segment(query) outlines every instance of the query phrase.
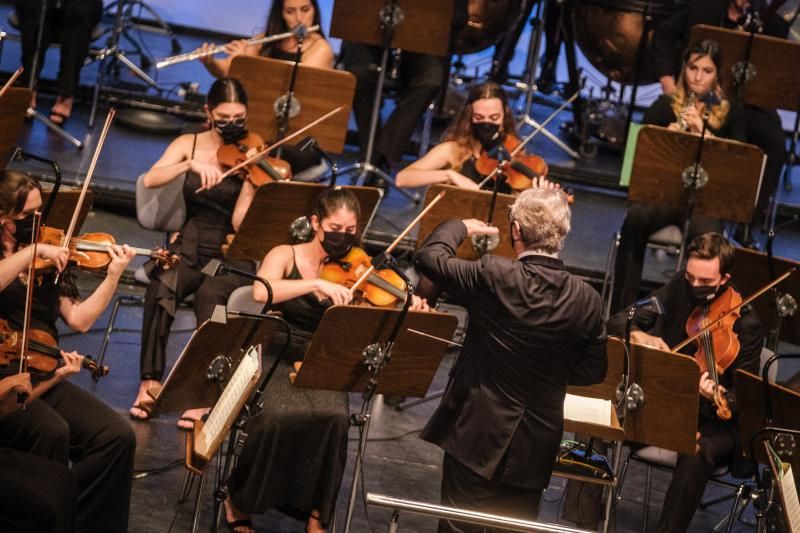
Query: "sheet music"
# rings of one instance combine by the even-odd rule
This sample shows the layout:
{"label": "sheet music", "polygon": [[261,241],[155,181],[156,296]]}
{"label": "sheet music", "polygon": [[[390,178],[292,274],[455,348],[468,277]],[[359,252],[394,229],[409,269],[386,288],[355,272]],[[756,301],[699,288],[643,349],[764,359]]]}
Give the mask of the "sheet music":
{"label": "sheet music", "polygon": [[566,394],[564,402],[564,418],[575,421],[584,422],[607,426],[611,426],[611,416],[612,404],[610,400],[599,399],[569,394]]}
{"label": "sheet music", "polygon": [[800,533],[800,503],[798,500],[798,496],[792,470],[791,465],[787,463],[783,463],[783,474],[780,479],[781,491],[783,497],[783,501],[785,509],[785,513],[790,531],[794,533]]}
{"label": "sheet music", "polygon": [[201,455],[207,455],[209,447],[224,429],[231,415],[236,416],[232,411],[237,405],[242,395],[246,390],[250,382],[259,369],[258,351],[256,347],[251,347],[242,359],[240,363],[213,409],[198,436],[196,444],[196,452]]}

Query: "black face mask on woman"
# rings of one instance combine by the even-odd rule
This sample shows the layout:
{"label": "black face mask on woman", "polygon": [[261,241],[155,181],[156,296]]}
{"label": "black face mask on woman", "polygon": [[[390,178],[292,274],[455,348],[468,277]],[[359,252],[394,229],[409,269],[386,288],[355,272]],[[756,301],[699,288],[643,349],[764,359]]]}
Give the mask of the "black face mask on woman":
{"label": "black face mask on woman", "polygon": [[14,238],[18,244],[23,245],[30,244],[33,233],[33,225],[34,215],[30,214],[24,218],[15,221],[16,230],[14,234]]}
{"label": "black face mask on woman", "polygon": [[501,144],[503,139],[500,133],[500,126],[497,124],[486,122],[471,123],[471,132],[485,150],[489,151],[495,148]]}
{"label": "black face mask on woman", "polygon": [[220,120],[214,119],[212,122],[213,127],[221,136],[225,144],[231,144],[242,139],[247,136],[248,132],[246,128],[246,117],[245,117],[228,120]]}
{"label": "black face mask on woman", "polygon": [[356,242],[356,236],[352,233],[333,231],[323,231],[323,240],[321,243],[323,249],[331,259],[335,260],[340,259],[348,254]]}

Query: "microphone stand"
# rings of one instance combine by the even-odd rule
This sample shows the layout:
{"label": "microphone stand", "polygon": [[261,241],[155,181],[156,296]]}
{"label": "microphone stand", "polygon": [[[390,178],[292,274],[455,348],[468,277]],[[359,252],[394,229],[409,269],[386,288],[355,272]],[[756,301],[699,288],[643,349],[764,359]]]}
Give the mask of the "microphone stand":
{"label": "microphone stand", "polygon": [[[797,311],[797,303],[794,297],[788,293],[783,293],[777,286],[772,288],[773,321],[766,342],[766,347],[774,353],[778,353],[780,331],[783,319],[794,316]],[[775,265],[773,249],[774,240],[777,230],[781,229],[795,223],[800,219],[795,218],[769,229],[766,244],[766,248],[770,280],[775,280],[777,276]]]}
{"label": "microphone stand", "polygon": [[[299,107],[291,108],[294,101],[294,97],[297,75],[302,57],[302,49],[307,31],[304,25],[296,29],[295,34],[298,44],[292,69],[289,86],[287,94],[280,97],[277,103],[280,107],[278,114],[278,124],[275,142],[279,141],[285,137],[289,126],[289,120],[292,116],[296,116],[299,111]],[[278,148],[277,156],[280,157],[283,147]]]}

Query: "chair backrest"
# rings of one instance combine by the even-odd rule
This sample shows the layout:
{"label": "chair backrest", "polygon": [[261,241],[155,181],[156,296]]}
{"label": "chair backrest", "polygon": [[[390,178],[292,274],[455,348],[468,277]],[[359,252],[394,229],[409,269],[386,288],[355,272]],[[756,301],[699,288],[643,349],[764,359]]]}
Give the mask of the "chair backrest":
{"label": "chair backrest", "polygon": [[[761,376],[764,367],[766,363],[775,353],[767,347],[763,347],[761,351],[760,357],[759,372],[759,376]],[[777,378],[779,360],[771,364],[769,369],[768,380],[771,383],[775,383]]]}
{"label": "chair backrest", "polygon": [[229,311],[252,313],[261,313],[263,309],[263,304],[254,300],[252,285],[247,285],[236,289],[232,292],[228,299],[226,306]]}
{"label": "chair backrest", "polygon": [[142,227],[152,230],[169,232],[178,231],[182,226],[186,218],[187,210],[183,194],[184,176],[180,176],[166,185],[155,188],[148,188],[143,185],[143,174],[138,177],[136,184],[136,202],[137,220]]}

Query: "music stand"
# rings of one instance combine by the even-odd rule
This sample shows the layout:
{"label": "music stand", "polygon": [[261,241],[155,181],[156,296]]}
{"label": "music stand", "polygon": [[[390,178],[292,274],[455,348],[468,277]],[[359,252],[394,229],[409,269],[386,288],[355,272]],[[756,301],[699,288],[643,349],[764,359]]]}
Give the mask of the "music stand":
{"label": "music stand", "polygon": [[[797,141],[800,128],[800,69],[795,67],[800,64],[800,43],[770,36],[697,24],[691,31],[692,42],[707,38],[714,39],[719,45],[726,62],[732,62],[731,75],[723,76],[727,82],[724,90],[729,94],[738,94],[744,103],[768,109],[778,108],[792,111],[796,113],[790,148],[787,152],[783,181],[788,191],[791,182],[790,177],[796,158]],[[774,212],[770,217],[770,227],[774,226]]]}
{"label": "music stand", "polygon": [[326,311],[316,331],[294,383],[298,387],[363,393],[361,413],[351,417],[352,424],[360,427],[360,436],[344,531],[349,532],[369,430],[374,394],[391,394],[407,396],[423,396],[428,389],[447,347],[445,342],[409,332],[408,327],[444,339],[451,339],[459,321],[455,316],[442,313],[408,312],[404,310],[353,306],[334,306]]}
{"label": "music stand", "polygon": [[[314,137],[325,151],[339,153],[343,152],[350,111],[355,91],[355,77],[350,72],[312,67],[299,64],[289,116],[287,135],[299,129],[341,105],[344,110],[309,130],[307,134]],[[269,141],[276,139],[280,115],[292,77],[293,63],[264,57],[237,56],[232,59],[229,75],[241,81],[248,95],[248,128]]]}
{"label": "music stand", "polygon": [[647,125],[640,129],[633,163],[628,197],[630,201],[680,209],[685,211],[679,266],[682,266],[688,239],[689,220],[694,213],[722,219],[745,223],[750,223],[757,199],[766,158],[759,147],[735,141],[717,138],[701,138],[696,134],[674,131],[658,126]]}
{"label": "music stand", "polygon": [[0,132],[0,170],[4,170],[9,162],[20,135],[31,99],[31,92],[28,88],[10,87],[2,98],[0,98],[0,123],[4,124]]}
{"label": "music stand", "polygon": [[[258,188],[250,206],[226,254],[227,260],[246,260],[260,262],[268,251],[278,245],[294,241],[302,241],[305,232],[311,228],[305,222],[306,214],[311,214],[317,196],[329,187],[325,185],[294,182],[272,182]],[[361,212],[358,222],[358,232],[363,235],[369,226],[377,209],[380,193],[378,189],[370,187],[343,187],[352,191],[359,201]]]}
{"label": "music stand", "polygon": [[[57,193],[47,214],[47,219],[43,222],[47,226],[55,228],[64,229],[68,227],[79,198],[81,190],[77,188],[70,187],[68,188],[61,188]],[[91,209],[93,198],[93,193],[90,188],[87,193],[79,215],[77,224],[75,229],[76,233],[80,230]],[[43,205],[47,205],[50,200],[51,190],[43,189],[42,194]]]}
{"label": "music stand", "polygon": [[[419,250],[433,230],[443,222],[454,218],[458,219],[475,218],[485,221],[488,216],[492,195],[492,191],[474,191],[448,185],[436,184],[430,186],[427,191],[425,201],[426,205],[443,190],[447,193],[433,210],[421,221],[416,246]],[[499,238],[487,251],[495,255],[515,259],[516,255],[511,244],[509,222],[507,214],[515,200],[514,196],[506,194],[498,194],[492,223],[499,228]],[[477,260],[482,256],[479,239],[465,239],[456,252],[456,257],[467,260]]]}
{"label": "music stand", "polygon": [[[629,392],[626,399],[627,405],[623,426],[625,440],[664,448],[682,453],[694,453],[695,449],[699,400],[698,386],[699,370],[693,358],[687,356],[632,343],[629,364]],[[625,345],[623,340],[616,337],[609,337],[607,346],[608,362],[607,376],[603,382],[587,387],[569,387],[568,393],[596,398],[607,399],[617,402],[623,396],[619,389],[625,358]],[[619,431],[594,424],[569,422],[565,421],[565,431],[576,431],[608,439],[608,433],[612,432],[619,438]],[[617,437],[612,470],[617,477],[621,456],[622,440]],[[614,494],[608,493],[605,505],[605,517],[602,531],[607,531]],[[586,477],[579,480],[598,484],[598,479]]]}
{"label": "music stand", "polygon": [[[389,53],[390,49],[397,48],[428,55],[449,56],[449,44],[454,5],[451,1],[409,0],[335,0],[331,28],[331,36],[354,42],[381,47],[382,52],[372,111],[366,151],[363,162],[358,162],[342,169],[342,172],[357,172],[353,179],[355,183],[360,177],[364,181],[368,175],[376,175],[397,188],[396,181],[371,163],[378,128]],[[419,196],[398,187],[398,192],[416,204],[420,202]]]}

